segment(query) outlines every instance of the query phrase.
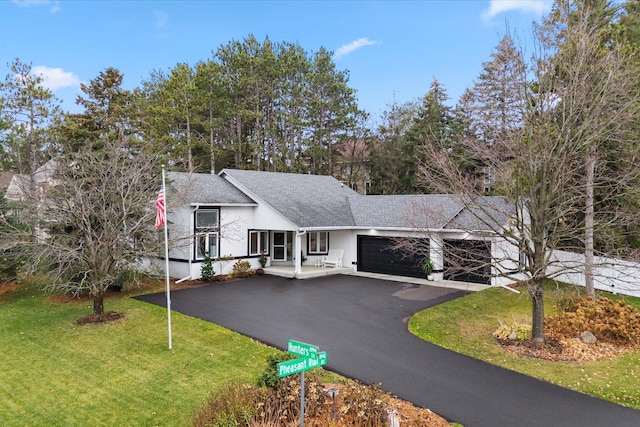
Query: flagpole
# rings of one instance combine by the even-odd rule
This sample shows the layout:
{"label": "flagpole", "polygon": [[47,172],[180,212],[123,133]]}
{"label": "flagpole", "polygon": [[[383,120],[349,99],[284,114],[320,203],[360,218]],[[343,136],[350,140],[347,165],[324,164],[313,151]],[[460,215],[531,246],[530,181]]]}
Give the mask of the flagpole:
{"label": "flagpole", "polygon": [[165,265],[166,287],[167,312],[168,326],[168,348],[172,350],[172,338],[171,315],[170,281],[169,274],[169,257],[168,244],[167,211],[167,192],[165,186],[165,168],[162,164],[162,187],[164,194],[164,229],[165,251]]}

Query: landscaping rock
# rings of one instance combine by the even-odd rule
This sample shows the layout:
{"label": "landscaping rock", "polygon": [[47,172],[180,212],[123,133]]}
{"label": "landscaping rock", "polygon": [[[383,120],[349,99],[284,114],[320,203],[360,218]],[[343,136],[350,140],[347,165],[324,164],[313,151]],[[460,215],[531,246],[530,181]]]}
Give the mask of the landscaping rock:
{"label": "landscaping rock", "polygon": [[513,333],[509,334],[508,339],[511,340],[517,340],[518,338],[518,336],[516,332],[511,332]]}
{"label": "landscaping rock", "polygon": [[589,331],[585,331],[581,333],[580,337],[583,342],[587,344],[593,344],[597,342],[597,339],[594,334]]}

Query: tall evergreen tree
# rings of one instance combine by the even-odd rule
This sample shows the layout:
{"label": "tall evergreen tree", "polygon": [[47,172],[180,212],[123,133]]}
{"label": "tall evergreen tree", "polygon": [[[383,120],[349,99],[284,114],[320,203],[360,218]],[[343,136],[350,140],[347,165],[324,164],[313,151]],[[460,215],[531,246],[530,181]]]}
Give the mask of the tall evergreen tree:
{"label": "tall evergreen tree", "polygon": [[308,80],[306,99],[308,143],[304,155],[309,158],[309,168],[311,173],[318,174],[334,174],[335,160],[338,154],[335,146],[348,127],[352,126],[358,112],[355,95],[355,91],[347,85],[349,79],[347,71],[338,71],[331,57],[331,53],[322,47],[318,52],[313,55]]}
{"label": "tall evergreen tree", "polygon": [[476,153],[478,165],[483,169],[476,172],[480,182],[476,184],[479,190],[492,191],[495,180],[501,178],[496,176],[496,172],[500,170],[500,163],[509,160],[510,153],[505,150],[503,141],[509,141],[515,133],[521,132],[522,126],[522,113],[524,109],[525,96],[526,66],[521,53],[516,48],[510,35],[505,35],[500,41],[491,55],[491,61],[484,62],[482,71],[473,85],[460,100],[460,106],[465,112],[468,129],[470,133],[466,136],[476,138],[487,146],[488,151],[481,153]]}
{"label": "tall evergreen tree", "polygon": [[306,116],[305,105],[306,107],[305,87],[310,65],[306,53],[301,46],[291,43],[282,43],[279,47],[278,59],[279,63],[279,69],[283,71],[281,79],[278,109],[275,119],[277,132],[281,139],[279,147],[281,162],[275,165],[277,170],[305,172],[307,168],[302,155]]}
{"label": "tall evergreen tree", "polygon": [[159,90],[159,96],[162,102],[161,108],[153,109],[154,112],[167,114],[165,121],[169,124],[172,137],[177,141],[172,151],[174,161],[182,165],[187,172],[194,172],[195,168],[193,154],[195,147],[199,145],[201,138],[197,135],[195,127],[199,124],[202,117],[202,92],[197,90],[194,70],[187,64],[179,62],[170,72],[166,80],[161,83]]}
{"label": "tall evergreen tree", "polygon": [[337,171],[335,163],[340,154],[338,147],[348,133],[353,131],[362,112],[358,108],[354,90],[348,86],[348,72],[337,70],[330,52],[323,48],[311,56],[295,43],[275,43],[267,38],[261,42],[252,35],[242,40],[235,40],[216,49],[211,60],[198,63],[194,69],[182,63],[168,72],[154,71],[143,85],[149,125],[147,136],[160,151],[166,150],[169,162],[186,170],[216,170],[224,167],[247,168],[275,171],[293,171],[331,174]]}
{"label": "tall evergreen tree", "polygon": [[417,180],[417,165],[422,162],[427,162],[431,160],[423,156],[425,144],[447,148],[451,146],[451,136],[453,120],[451,108],[444,103],[449,99],[445,89],[435,77],[428,91],[423,98],[422,104],[413,120],[412,126],[408,130],[405,136],[405,152],[408,156],[407,161],[406,181],[412,192],[429,193],[434,190],[429,182]]}
{"label": "tall evergreen tree", "polygon": [[407,168],[406,162],[408,161],[405,151],[404,137],[417,113],[418,106],[416,102],[411,101],[400,104],[394,100],[382,114],[381,121],[376,130],[375,135],[372,139],[371,146],[370,166],[371,170],[371,194],[406,194],[411,192],[404,179]]}
{"label": "tall evergreen tree", "polygon": [[76,104],[84,108],[84,112],[77,114],[68,114],[65,118],[65,123],[60,129],[64,148],[68,151],[77,151],[86,146],[98,151],[105,149],[104,145],[115,144],[124,139],[128,139],[133,142],[138,140],[142,131],[141,126],[140,114],[136,106],[134,93],[122,88],[124,75],[117,69],[110,67],[101,72],[87,84],[81,83],[81,89],[84,95],[79,95],[76,100]]}
{"label": "tall evergreen tree", "polygon": [[222,72],[218,63],[211,61],[197,63],[195,73],[195,83],[203,98],[203,116],[201,120],[204,133],[208,136],[209,150],[208,154],[209,166],[209,171],[216,172],[220,165],[225,165],[224,159],[225,141],[229,135],[225,132],[224,124],[228,119],[228,112],[230,108],[229,98],[226,94],[226,89],[222,77]]}
{"label": "tall evergreen tree", "polygon": [[[5,135],[5,150],[10,158],[11,167],[18,173],[28,175],[32,178],[38,168],[47,158],[44,147],[53,143],[49,128],[61,115],[60,102],[49,89],[43,86],[44,78],[33,73],[32,66],[17,59],[9,65],[10,72],[0,84],[0,122],[4,122],[7,128]],[[35,185],[34,179],[30,179],[32,186]],[[35,188],[31,188],[31,192],[35,192]]]}

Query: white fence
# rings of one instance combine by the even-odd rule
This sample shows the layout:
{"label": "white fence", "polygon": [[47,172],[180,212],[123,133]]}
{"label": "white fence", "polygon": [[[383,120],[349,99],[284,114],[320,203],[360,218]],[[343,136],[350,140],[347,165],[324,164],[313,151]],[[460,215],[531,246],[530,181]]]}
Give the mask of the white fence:
{"label": "white fence", "polygon": [[[596,289],[637,297],[640,297],[640,263],[633,262],[601,257],[594,257],[594,285]],[[562,251],[554,251],[551,257],[552,262],[548,270],[553,276],[557,280],[580,286],[585,286],[584,263],[584,255]]]}

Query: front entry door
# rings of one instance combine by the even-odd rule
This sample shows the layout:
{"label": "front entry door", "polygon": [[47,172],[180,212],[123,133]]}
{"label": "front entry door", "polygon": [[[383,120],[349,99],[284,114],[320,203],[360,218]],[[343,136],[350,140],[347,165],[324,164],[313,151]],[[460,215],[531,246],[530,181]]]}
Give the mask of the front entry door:
{"label": "front entry door", "polygon": [[291,261],[292,239],[292,232],[277,232],[277,231],[273,233],[273,261]]}

